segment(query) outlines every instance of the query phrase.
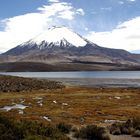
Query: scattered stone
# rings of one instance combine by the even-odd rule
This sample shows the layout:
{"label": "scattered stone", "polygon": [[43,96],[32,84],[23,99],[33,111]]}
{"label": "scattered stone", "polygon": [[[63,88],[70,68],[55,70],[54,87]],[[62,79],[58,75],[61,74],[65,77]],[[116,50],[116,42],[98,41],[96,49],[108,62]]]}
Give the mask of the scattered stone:
{"label": "scattered stone", "polygon": [[122,97],[116,96],[113,98],[120,100],[121,98]]}
{"label": "scattered stone", "polygon": [[85,118],[83,117],[80,118],[80,123],[84,123],[85,122]]}
{"label": "scattered stone", "polygon": [[126,98],[130,99],[131,97],[130,96],[126,96]]}
{"label": "scattered stone", "polygon": [[24,114],[23,110],[19,110],[19,114]]}
{"label": "scattered stone", "polygon": [[68,104],[66,103],[62,103],[63,106],[68,106]]}
{"label": "scattered stone", "polygon": [[53,121],[49,118],[50,117],[45,116],[42,117],[49,122]]}
{"label": "scattered stone", "polygon": [[44,98],[42,97],[35,97],[32,99],[37,100],[42,100]]}
{"label": "scattered stone", "polygon": [[42,104],[43,101],[41,100],[37,102],[40,106],[43,106],[43,102]]}
{"label": "scattered stone", "polygon": [[25,102],[25,99],[20,99],[20,102],[21,104]]}
{"label": "scattered stone", "polygon": [[55,100],[54,99],[53,103],[57,104],[57,101]]}
{"label": "scattered stone", "polygon": [[116,120],[106,120],[103,122],[108,123],[122,123],[126,121]]}

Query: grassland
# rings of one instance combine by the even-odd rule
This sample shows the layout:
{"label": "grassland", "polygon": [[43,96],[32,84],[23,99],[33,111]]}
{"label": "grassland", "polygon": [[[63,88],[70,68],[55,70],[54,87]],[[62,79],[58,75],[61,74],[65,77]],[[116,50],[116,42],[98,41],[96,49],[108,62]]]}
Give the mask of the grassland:
{"label": "grassland", "polygon": [[91,88],[71,87],[67,87],[62,90],[61,89],[49,90],[44,90],[16,92],[5,93],[3,92],[0,93],[0,108],[1,108],[7,105],[22,104],[28,106],[28,107],[24,109],[22,114],[19,113],[19,109],[13,109],[9,111],[0,110],[0,114],[13,118],[17,120],[22,119],[34,120],[45,123],[50,123],[54,124],[62,122],[65,122],[73,125],[79,127],[82,125],[95,124],[102,125],[100,126],[108,125],[115,120],[120,121],[124,121],[130,118],[136,117],[140,117],[140,89],[112,88],[108,88],[104,89],[100,88]]}
{"label": "grassland", "polygon": [[[112,136],[108,135],[108,129],[111,134],[115,133],[124,134],[131,128],[136,131],[128,133],[134,135],[134,132],[136,136],[139,136],[139,127],[140,122],[138,121],[137,127],[132,126],[131,122],[128,127],[125,122],[129,119],[133,120],[133,118],[140,118],[140,88],[120,88],[116,87],[112,88],[108,86],[104,88],[96,87],[80,87],[76,86],[64,85],[60,82],[45,80],[33,79],[8,76],[0,76],[0,131],[0,135],[3,134],[0,137],[3,140],[7,140],[11,139],[11,135],[13,136],[13,140],[25,139],[30,140],[30,139],[39,140],[51,139],[56,140],[59,138],[61,140],[73,139],[72,133],[73,133],[72,129],[68,132],[71,132],[67,135],[63,132],[69,128],[68,126],[76,127],[76,132],[74,133],[77,138],[83,138],[90,139],[90,137],[97,138],[100,140],[110,140],[110,136],[112,140],[128,140],[126,139],[136,140],[130,136],[120,136],[118,137],[111,135]],[[14,125],[15,129],[11,129]],[[92,128],[96,128],[93,132]],[[18,131],[23,132],[17,134]],[[9,126],[6,125],[8,121]],[[111,133],[111,128],[113,130]]]}

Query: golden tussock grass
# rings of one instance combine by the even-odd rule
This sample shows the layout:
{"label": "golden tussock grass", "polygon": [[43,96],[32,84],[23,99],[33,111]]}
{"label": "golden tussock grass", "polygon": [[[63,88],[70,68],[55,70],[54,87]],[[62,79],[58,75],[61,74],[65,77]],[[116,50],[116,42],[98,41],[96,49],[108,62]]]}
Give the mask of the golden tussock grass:
{"label": "golden tussock grass", "polygon": [[[0,105],[1,109],[4,105],[20,104],[22,99],[25,102],[21,103],[28,106],[24,111],[24,114],[19,114],[18,108],[7,112],[3,111],[0,111],[1,114],[5,114],[7,116],[12,117],[16,119],[24,119],[35,120],[43,122],[50,123],[47,120],[43,119],[43,116],[47,116],[51,119],[51,123],[54,123],[64,122],[75,125],[80,125],[93,124],[91,123],[105,125],[104,120],[126,120],[133,117],[140,117],[140,89],[131,89],[123,88],[125,89],[117,88],[104,88],[106,89],[98,88],[90,88],[72,87],[68,87],[62,90],[58,89],[58,90],[31,91],[15,93],[0,93]],[[42,106],[38,103],[42,102]]]}

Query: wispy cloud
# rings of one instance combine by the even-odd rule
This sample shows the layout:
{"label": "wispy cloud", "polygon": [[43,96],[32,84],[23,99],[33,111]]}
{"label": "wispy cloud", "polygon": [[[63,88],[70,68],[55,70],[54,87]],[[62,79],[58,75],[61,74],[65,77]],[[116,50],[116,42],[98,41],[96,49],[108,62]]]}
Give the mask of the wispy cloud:
{"label": "wispy cloud", "polygon": [[127,3],[131,3],[130,4],[134,2],[136,2],[136,0],[122,0],[118,1],[118,4],[122,5]]}
{"label": "wispy cloud", "polygon": [[74,9],[72,5],[70,3],[62,2],[60,3],[54,3],[50,5],[45,5],[42,7],[38,8],[39,11],[43,14],[44,14],[49,17],[55,16],[55,18],[60,18],[65,19],[72,20],[76,14],[76,9]]}
{"label": "wispy cloud", "polygon": [[130,50],[138,50],[140,47],[140,17],[137,17],[133,19],[122,23],[115,28],[114,30],[106,32],[95,32],[93,31],[89,33],[86,37],[90,40],[100,45],[105,47],[114,48]]}
{"label": "wispy cloud", "polygon": [[0,19],[0,24],[1,28],[3,25],[4,30],[2,31],[0,31],[0,49],[1,51],[5,51],[30,39],[43,31],[48,29],[50,26],[57,25],[59,26],[65,24],[69,25],[70,22],[74,21],[77,16],[83,16],[84,14],[84,10],[80,8],[77,9],[73,7],[71,3],[63,2],[59,2],[59,0],[49,0],[50,3],[47,5],[43,5],[43,6],[38,8],[36,13],[29,13],[22,15],[17,16],[1,20]]}
{"label": "wispy cloud", "polygon": [[112,9],[112,7],[102,7],[101,10],[106,11],[111,11]]}
{"label": "wispy cloud", "polygon": [[80,8],[76,10],[77,14],[81,15],[85,15],[85,13],[83,9],[81,8]]}
{"label": "wispy cloud", "polygon": [[126,0],[129,2],[135,2],[137,0]]}

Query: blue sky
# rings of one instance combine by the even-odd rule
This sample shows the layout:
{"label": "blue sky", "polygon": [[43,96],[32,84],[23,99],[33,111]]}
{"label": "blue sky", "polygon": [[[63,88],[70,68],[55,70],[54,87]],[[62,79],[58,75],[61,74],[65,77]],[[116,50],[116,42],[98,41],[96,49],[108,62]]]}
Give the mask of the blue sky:
{"label": "blue sky", "polygon": [[1,0],[0,9],[0,50],[5,51],[19,44],[24,42],[40,33],[45,30],[54,25],[59,26],[65,25],[94,42],[100,45],[105,47],[116,48],[120,48],[128,50],[139,50],[140,48],[140,4],[140,0],[6,0],[2,1]]}

